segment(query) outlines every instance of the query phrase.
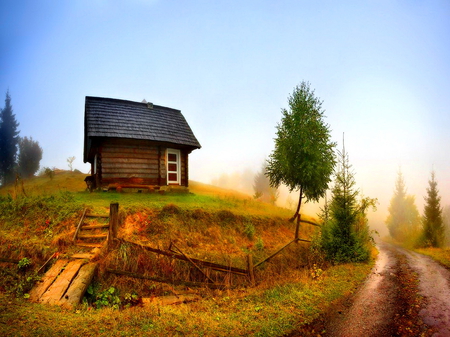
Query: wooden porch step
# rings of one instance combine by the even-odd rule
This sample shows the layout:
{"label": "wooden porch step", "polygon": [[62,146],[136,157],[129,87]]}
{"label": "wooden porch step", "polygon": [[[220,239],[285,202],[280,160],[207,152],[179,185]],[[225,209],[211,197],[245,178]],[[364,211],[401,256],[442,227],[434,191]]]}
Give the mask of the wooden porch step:
{"label": "wooden porch step", "polygon": [[98,248],[104,247],[102,243],[88,243],[82,242],[78,242],[74,245],[81,247]]}
{"label": "wooden porch step", "polygon": [[109,228],[109,224],[101,224],[97,225],[85,225],[80,228],[82,230],[100,229],[105,228]]}
{"label": "wooden porch step", "polygon": [[107,238],[107,234],[78,234],[77,238],[80,239],[96,239]]}

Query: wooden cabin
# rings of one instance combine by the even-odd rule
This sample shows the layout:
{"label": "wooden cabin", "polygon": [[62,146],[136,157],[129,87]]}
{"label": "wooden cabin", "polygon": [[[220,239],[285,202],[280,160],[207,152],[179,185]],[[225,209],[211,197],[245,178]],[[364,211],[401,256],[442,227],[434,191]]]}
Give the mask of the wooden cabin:
{"label": "wooden cabin", "polygon": [[188,187],[189,175],[188,156],[192,151],[201,147],[187,122],[179,110],[143,102],[138,102],[116,99],[86,96],[85,105],[84,162],[91,164],[91,178],[97,188],[107,189],[138,188],[142,187],[153,188],[162,188],[166,186],[179,186]]}

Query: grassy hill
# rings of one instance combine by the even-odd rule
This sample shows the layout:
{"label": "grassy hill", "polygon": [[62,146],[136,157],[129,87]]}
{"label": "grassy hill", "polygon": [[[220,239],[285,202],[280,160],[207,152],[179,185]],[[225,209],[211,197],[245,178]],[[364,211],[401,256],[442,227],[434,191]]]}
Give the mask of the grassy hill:
{"label": "grassy hill", "polygon": [[[36,177],[14,186],[0,189],[0,257],[19,260],[25,257],[33,262],[29,270],[19,270],[9,263],[0,276],[0,303],[13,308],[0,321],[6,320],[12,324],[0,324],[7,334],[34,335],[35,328],[42,335],[98,335],[104,332],[110,335],[138,335],[146,333],[153,336],[177,335],[208,336],[244,335],[281,336],[311,321],[337,299],[352,292],[372,267],[366,264],[333,266],[327,265],[318,251],[305,243],[294,244],[256,270],[256,286],[252,287],[247,277],[210,273],[221,283],[227,283],[232,288],[223,290],[195,289],[113,275],[105,272],[108,268],[117,269],[159,277],[194,281],[201,277],[189,263],[177,261],[147,252],[132,243],[165,249],[172,243],[185,254],[191,257],[240,268],[246,268],[246,256],[251,255],[256,264],[293,239],[294,225],[286,220],[292,215],[291,211],[253,200],[250,196],[191,181],[189,194],[161,194],[101,192],[90,193],[85,191],[84,174],[60,171],[51,179],[47,177]],[[61,313],[61,309],[30,303],[23,299],[33,282],[36,270],[56,251],[62,256],[69,254],[73,248],[71,242],[77,223],[85,207],[96,213],[106,213],[111,202],[119,202],[120,221],[119,236],[121,243],[116,249],[99,257],[100,270],[91,289],[91,296],[105,298],[107,308],[95,311],[87,302],[75,311]],[[202,301],[178,306],[151,306],[126,308],[123,304],[130,303],[131,294],[147,297],[181,293],[194,292],[202,297]],[[314,227],[302,224],[301,237],[308,238],[313,235]],[[113,310],[107,307],[116,300],[120,301],[122,310]],[[58,325],[45,323],[52,321],[64,322]],[[26,320],[26,327],[18,323]],[[316,219],[303,215],[310,220]]]}

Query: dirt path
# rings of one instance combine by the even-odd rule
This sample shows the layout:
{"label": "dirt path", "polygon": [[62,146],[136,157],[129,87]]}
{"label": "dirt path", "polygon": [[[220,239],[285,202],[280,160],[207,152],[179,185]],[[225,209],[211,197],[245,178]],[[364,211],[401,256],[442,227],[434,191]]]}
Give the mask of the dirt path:
{"label": "dirt path", "polygon": [[386,243],[380,242],[378,246],[380,253],[373,271],[359,291],[352,298],[339,303],[328,312],[303,330],[295,332],[290,336],[343,336],[347,337],[358,336],[430,336],[437,337],[450,336],[450,271],[446,269],[428,257]]}

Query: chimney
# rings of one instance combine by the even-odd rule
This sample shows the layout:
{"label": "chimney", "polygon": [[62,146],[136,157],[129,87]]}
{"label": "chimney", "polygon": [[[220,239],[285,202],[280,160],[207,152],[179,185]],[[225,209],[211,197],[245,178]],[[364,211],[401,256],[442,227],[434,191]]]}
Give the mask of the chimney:
{"label": "chimney", "polygon": [[153,109],[153,103],[149,102],[147,102],[147,105],[148,109]]}

